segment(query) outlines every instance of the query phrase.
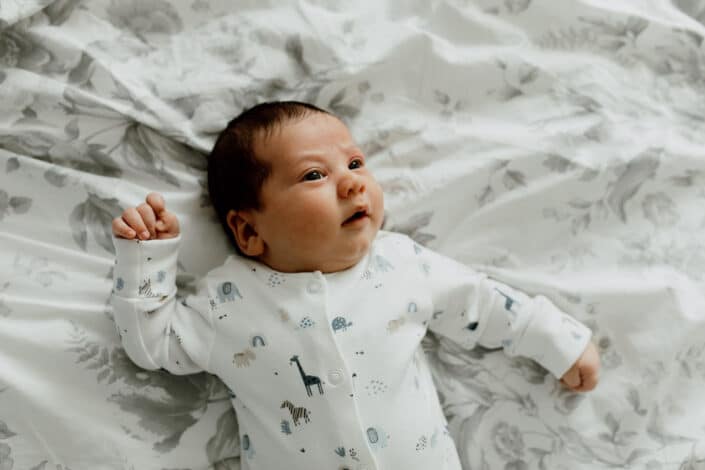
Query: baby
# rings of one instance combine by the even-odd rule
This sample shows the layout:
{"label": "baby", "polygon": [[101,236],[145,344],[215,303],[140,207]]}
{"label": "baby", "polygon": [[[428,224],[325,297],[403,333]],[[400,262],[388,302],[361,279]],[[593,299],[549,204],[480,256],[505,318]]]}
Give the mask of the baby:
{"label": "baby", "polygon": [[145,202],[112,221],[117,258],[113,296],[114,316],[127,354],[137,365],[150,370],[163,368],[176,375],[206,371],[219,376],[229,388],[239,424],[243,469],[461,469],[420,343],[428,328],[470,349],[478,344],[534,359],[575,392],[592,390],[598,381],[599,359],[588,328],[560,311],[543,296],[531,297],[425,248],[405,236],[380,230],[384,215],[383,194],[344,123],[321,108],[295,101],[258,104],[231,121],[218,139],[208,160],[209,193],[219,217],[238,252],[202,278],[196,293],[178,302],[175,289],[176,264],[180,239],[178,221],[159,194],[150,192]]}

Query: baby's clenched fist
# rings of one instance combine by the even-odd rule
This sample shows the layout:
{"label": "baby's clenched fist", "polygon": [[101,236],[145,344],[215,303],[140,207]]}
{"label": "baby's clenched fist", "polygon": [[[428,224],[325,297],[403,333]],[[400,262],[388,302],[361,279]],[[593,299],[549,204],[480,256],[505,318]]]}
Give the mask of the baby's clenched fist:
{"label": "baby's clenched fist", "polygon": [[146,201],[138,206],[125,209],[121,217],[114,218],[112,222],[113,234],[117,237],[129,239],[133,239],[137,238],[142,240],[155,239],[164,239],[173,238],[179,235],[179,225],[177,217],[172,213],[166,210],[164,200],[161,194],[153,192],[146,196]]}
{"label": "baby's clenched fist", "polygon": [[560,381],[570,389],[576,392],[584,392],[589,391],[595,388],[599,380],[600,361],[599,354],[594,344],[590,341],[585,350],[575,363],[562,377]]}

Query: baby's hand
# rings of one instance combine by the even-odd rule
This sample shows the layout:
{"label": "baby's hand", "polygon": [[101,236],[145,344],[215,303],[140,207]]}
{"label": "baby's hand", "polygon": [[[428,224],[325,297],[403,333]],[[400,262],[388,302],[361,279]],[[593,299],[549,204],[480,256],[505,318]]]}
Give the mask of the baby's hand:
{"label": "baby's hand", "polygon": [[164,239],[173,238],[179,235],[179,225],[177,217],[172,213],[166,210],[163,197],[159,193],[153,192],[146,196],[146,202],[138,206],[125,209],[121,217],[114,218],[112,222],[113,234],[117,237],[129,239],[139,238],[143,240],[152,239]]}
{"label": "baby's hand", "polygon": [[583,353],[568,371],[561,377],[561,382],[570,389],[577,392],[585,392],[594,389],[598,382],[599,377],[600,361],[599,355],[596,348],[592,342],[590,342]]}

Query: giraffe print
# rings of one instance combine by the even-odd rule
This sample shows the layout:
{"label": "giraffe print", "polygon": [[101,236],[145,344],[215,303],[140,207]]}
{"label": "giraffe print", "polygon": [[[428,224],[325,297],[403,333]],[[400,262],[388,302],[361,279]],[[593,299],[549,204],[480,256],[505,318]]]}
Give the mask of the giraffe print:
{"label": "giraffe print", "polygon": [[306,375],[300,363],[297,355],[294,355],[290,360],[290,365],[294,362],[296,362],[298,368],[306,389],[308,397],[312,396],[311,385],[318,385],[319,394],[323,394],[322,384],[319,377],[310,375]]}

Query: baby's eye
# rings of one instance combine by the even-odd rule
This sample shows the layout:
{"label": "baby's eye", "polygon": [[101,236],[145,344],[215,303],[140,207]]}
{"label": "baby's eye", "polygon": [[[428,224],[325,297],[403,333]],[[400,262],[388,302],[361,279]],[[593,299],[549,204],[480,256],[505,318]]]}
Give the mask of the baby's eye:
{"label": "baby's eye", "polygon": [[314,170],[305,174],[303,179],[307,181],[311,181],[316,180],[323,178],[323,174],[319,171],[318,170]]}
{"label": "baby's eye", "polygon": [[362,160],[360,159],[354,159],[349,165],[349,169],[356,169],[362,167],[364,164]]}

